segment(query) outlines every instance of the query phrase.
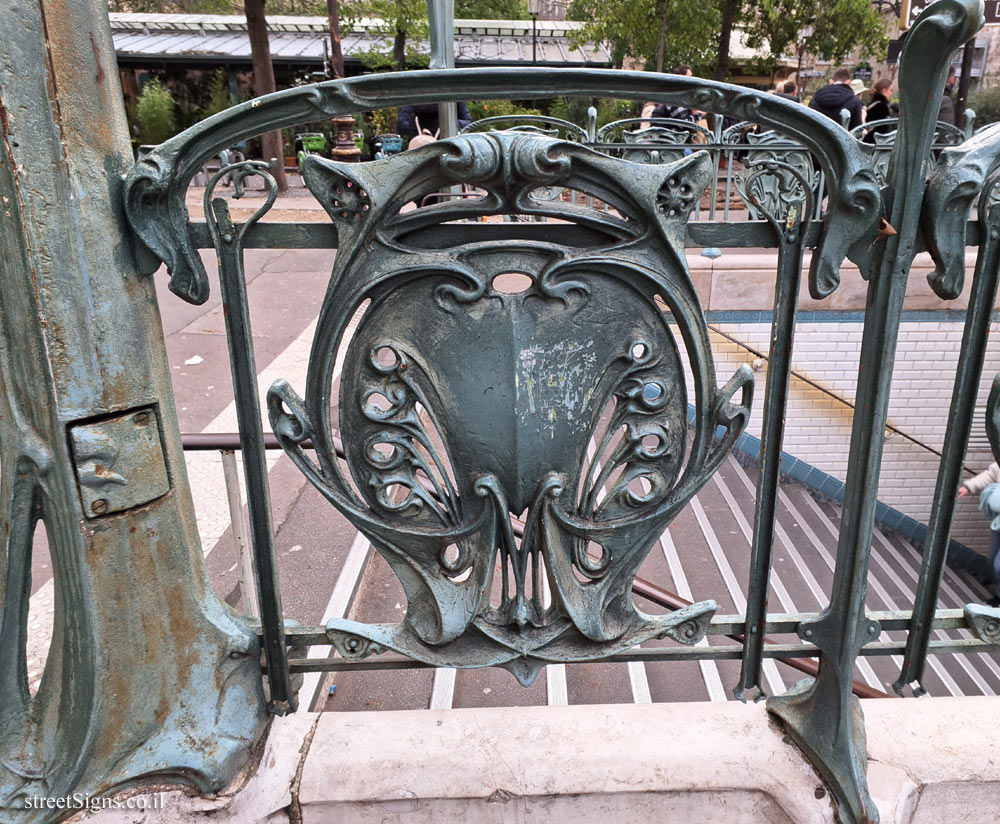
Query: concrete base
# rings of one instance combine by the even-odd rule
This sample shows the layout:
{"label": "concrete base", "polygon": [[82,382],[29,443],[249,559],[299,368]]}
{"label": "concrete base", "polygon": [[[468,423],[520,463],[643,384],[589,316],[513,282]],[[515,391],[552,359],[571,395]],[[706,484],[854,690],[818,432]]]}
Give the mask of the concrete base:
{"label": "concrete base", "polygon": [[[828,790],[763,706],[719,703],[507,708],[503,709],[326,714],[281,720],[256,776],[241,790],[208,804],[168,792],[159,811],[96,813],[85,820],[102,824],[172,824],[202,819],[229,824],[296,821],[305,824],[385,824],[398,821],[410,824],[562,822],[605,822],[627,816],[646,821],[710,821],[714,824],[826,824],[836,819]],[[884,824],[956,824],[1000,822],[1000,755],[994,754],[1000,731],[996,698],[928,698],[863,701],[868,733],[870,789]]]}

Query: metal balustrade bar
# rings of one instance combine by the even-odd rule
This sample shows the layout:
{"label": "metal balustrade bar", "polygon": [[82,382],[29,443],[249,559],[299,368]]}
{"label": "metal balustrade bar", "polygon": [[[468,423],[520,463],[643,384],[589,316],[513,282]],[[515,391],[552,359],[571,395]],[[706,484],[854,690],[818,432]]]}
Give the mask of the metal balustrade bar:
{"label": "metal balustrade bar", "polygon": [[[816,613],[780,614],[769,613],[764,626],[765,633],[769,635],[786,634],[796,634],[801,623],[814,617]],[[304,626],[296,625],[286,629],[286,637],[290,646],[328,645],[330,641],[323,626]],[[731,636],[741,634],[746,627],[746,617],[742,615],[716,615],[710,620],[705,629],[706,636]],[[908,610],[892,611],[872,611],[867,614],[879,623],[884,631],[908,631],[912,624],[912,613]],[[952,630],[969,629],[970,625],[962,609],[938,609],[931,623],[931,630]],[[1000,643],[975,642],[995,650],[1000,648]],[[871,643],[865,648],[875,648]]]}
{"label": "metal balustrade bar", "polygon": [[[743,646],[721,646],[664,648],[637,648],[605,656],[601,661],[609,663],[641,662],[646,663],[710,660],[740,660],[743,656]],[[388,654],[359,660],[346,660],[341,658],[289,659],[289,669],[291,673],[324,671],[337,672],[367,670],[435,668],[435,665],[400,656]],[[797,659],[817,657],[819,651],[815,646],[807,644],[771,644],[763,647],[763,658],[787,662]],[[996,648],[996,644],[987,644],[972,638],[950,641],[930,641],[927,654],[967,654]],[[860,656],[883,657],[900,655],[905,652],[906,642],[877,642],[861,647]]]}
{"label": "metal balustrade bar", "polygon": [[[764,221],[749,221],[733,224],[722,221],[713,222],[705,221],[687,223],[684,244],[687,248],[777,248],[778,243],[770,226]],[[261,221],[246,239],[244,249],[337,249],[337,237],[334,228],[324,223],[269,222]],[[551,231],[546,224],[467,223],[437,226],[434,237],[443,245],[452,245],[519,238],[543,238]],[[213,248],[205,221],[190,221],[189,228],[192,246],[198,249]],[[569,244],[587,243],[595,237],[583,227],[567,224],[560,226],[560,237]],[[810,221],[804,230],[805,248],[815,248],[822,239],[823,221]],[[980,242],[980,227],[977,221],[968,221],[965,230],[967,247],[977,247]],[[928,251],[922,238],[917,241],[915,252]]]}
{"label": "metal balustrade bar", "polygon": [[[185,451],[201,451],[219,449],[224,453],[240,449],[239,433],[201,433],[181,435]],[[633,582],[633,593],[660,606],[673,610],[683,609],[693,603],[690,599],[684,598],[642,578],[636,578]],[[330,639],[322,628],[306,628],[298,626],[286,628],[286,634],[291,632],[290,646],[329,647]],[[866,698],[888,697],[885,693],[856,681],[853,687],[857,696]],[[809,675],[816,675],[816,666],[812,661],[788,659],[784,663]],[[741,631],[746,623],[744,617],[728,631],[723,633],[742,643],[746,639]],[[264,449],[277,449],[281,447],[272,433],[264,433]],[[519,537],[523,536],[524,522],[512,517],[511,522],[514,534]],[[343,448],[339,439],[335,439],[336,454],[341,460],[344,456]],[[226,475],[227,493],[231,497],[239,492],[229,488],[230,479]],[[803,616],[792,616],[795,628]],[[705,634],[721,634],[710,627]],[[784,629],[764,629],[766,634]],[[427,484],[428,494],[434,495],[435,491]],[[304,442],[304,448],[312,448],[311,442]],[[238,527],[234,520],[234,534]],[[745,529],[750,540],[748,525]],[[242,561],[238,550],[238,563]],[[311,655],[313,659],[323,657]],[[550,665],[547,669],[561,665]],[[730,506],[735,507],[735,502],[731,502]]]}

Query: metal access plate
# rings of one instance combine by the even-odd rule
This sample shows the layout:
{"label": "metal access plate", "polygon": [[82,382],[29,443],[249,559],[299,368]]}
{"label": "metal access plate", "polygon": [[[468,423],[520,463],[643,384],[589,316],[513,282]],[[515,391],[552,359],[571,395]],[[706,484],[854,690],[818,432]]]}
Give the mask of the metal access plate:
{"label": "metal access plate", "polygon": [[159,431],[159,422],[155,409],[147,407],[104,420],[72,426],[70,432],[76,471],[84,512],[87,518],[95,518],[140,506],[164,495],[171,488]]}

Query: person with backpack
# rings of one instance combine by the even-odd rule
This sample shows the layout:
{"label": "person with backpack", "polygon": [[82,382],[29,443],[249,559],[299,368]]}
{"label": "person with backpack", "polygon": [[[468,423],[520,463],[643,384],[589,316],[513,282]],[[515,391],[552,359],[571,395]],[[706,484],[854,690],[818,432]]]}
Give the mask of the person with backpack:
{"label": "person with backpack", "polygon": [[848,128],[852,129],[862,124],[863,110],[861,101],[856,95],[851,86],[851,71],[846,68],[839,68],[833,74],[831,83],[817,91],[808,106],[840,124],[842,122],[840,112],[846,108],[850,114],[850,122]]}

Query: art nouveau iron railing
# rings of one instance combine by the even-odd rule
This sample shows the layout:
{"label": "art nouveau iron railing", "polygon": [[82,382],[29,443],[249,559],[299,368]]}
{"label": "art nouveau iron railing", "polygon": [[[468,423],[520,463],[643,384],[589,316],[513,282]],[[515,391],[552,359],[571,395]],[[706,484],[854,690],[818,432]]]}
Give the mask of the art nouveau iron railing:
{"label": "art nouveau iron railing", "polygon": [[[863,723],[850,685],[856,656],[900,651],[877,640],[882,629],[908,630],[898,688],[919,683],[928,652],[993,649],[1000,643],[1000,613],[973,605],[945,616],[934,612],[950,523],[997,284],[1000,213],[989,199],[1000,165],[1000,143],[991,131],[949,151],[930,169],[933,118],[927,101],[939,99],[950,55],[981,23],[982,7],[970,0],[939,0],[912,27],[903,57],[902,120],[881,191],[868,148],[813,112],[772,96],[689,78],[611,71],[472,70],[363,77],[283,91],[219,114],[160,146],[130,170],[123,199],[145,274],[167,263],[172,291],[195,304],[208,297],[208,282],[197,248],[216,247],[240,424],[261,615],[260,634],[273,713],[295,709],[292,674],[318,667],[505,666],[524,684],[549,662],[734,657],[743,660],[737,694],[760,693],[764,657],[819,657],[817,676],[767,703],[832,787],[845,822],[878,817],[866,789]],[[377,163],[353,166],[309,158],[305,180],[330,216],[330,224],[278,226],[259,223],[275,196],[263,164],[248,162],[224,171],[264,178],[271,193],[255,217],[237,226],[209,183],[205,224],[191,224],[184,204],[190,178],[220,149],[260,132],[330,116],[422,101],[559,95],[615,97],[686,105],[754,123],[793,138],[817,158],[827,180],[823,220],[812,221],[811,184],[793,165],[774,159],[754,167],[750,176],[773,178],[782,196],[755,222],[691,224],[687,217],[714,174],[712,160],[698,152],[667,165],[643,166],[543,136],[512,132],[461,136]],[[399,577],[409,599],[405,619],[394,626],[335,620],[325,627],[286,627],[282,617],[243,264],[246,247],[337,248],[337,257],[318,325],[303,396],[281,381],[266,394],[270,424],[281,445],[319,491],[371,540]],[[776,286],[747,614],[717,617],[714,601],[703,601],[662,616],[643,615],[631,601],[632,580],[651,543],[712,474],[746,423],[753,398],[753,376],[744,368],[718,387],[704,317],[683,256],[687,245],[776,247]],[[816,615],[776,616],[766,611],[785,400],[804,248],[813,247],[808,289],[818,299],[837,289],[841,262],[849,255],[870,281],[843,519],[829,607]],[[910,261],[925,246],[939,263],[931,285],[944,300],[962,292],[966,242],[979,252],[919,590],[913,614],[866,615],[867,568],[895,344]],[[69,698],[88,663],[81,622],[69,628],[59,654],[82,668],[65,679],[65,703],[48,694],[36,705],[73,716],[55,737],[21,735],[36,723],[23,683],[23,560],[38,513],[44,451],[4,415],[3,484],[18,542],[5,567],[2,676],[18,699],[3,710],[2,742],[39,741],[1,764],[5,798],[30,785],[115,787],[130,780],[120,731],[96,730]],[[127,515],[169,497],[170,475],[137,499],[134,484],[109,506],[100,463],[127,439],[151,444],[162,411],[150,405],[60,425],[78,463],[69,501],[85,502],[88,537],[125,531]],[[221,643],[203,655],[195,644],[174,657],[182,675],[217,658],[217,681],[244,678],[254,635],[222,609],[206,612]],[[197,718],[254,736],[257,722],[235,723],[253,708],[255,684],[237,701],[150,717],[167,739]],[[105,737],[94,758],[45,771],[34,766],[35,750],[59,750],[69,728]],[[404,212],[403,205],[426,193],[465,182],[486,195]],[[532,196],[549,185],[581,191],[612,207],[604,214]],[[185,593],[163,581],[165,604],[178,634],[201,627],[183,607]],[[230,768],[205,753],[201,768],[154,759],[159,774],[223,774]],[[459,223],[463,218],[509,212],[559,219],[560,223]],[[288,649],[333,643],[339,659],[303,661]],[[975,641],[930,642],[933,627],[972,628]],[[495,288],[495,276],[513,272],[531,280],[525,290],[510,295]],[[705,633],[743,636],[744,642],[721,648],[692,648]],[[81,615],[96,616],[74,577],[65,589]],[[763,647],[765,633],[795,631],[801,643]],[[680,646],[640,650],[641,640],[667,635]],[[689,424],[684,361],[693,376],[693,423]],[[56,548],[68,569],[80,554],[66,541]],[[360,306],[365,310],[349,343],[344,327]],[[990,401],[991,434],[997,449],[997,391]],[[116,579],[104,588],[125,603],[127,586]],[[333,371],[343,367],[334,405]],[[978,196],[977,221],[966,221]],[[526,512],[520,531],[511,516]]]}
{"label": "art nouveau iron railing", "polygon": [[[814,217],[821,218],[826,183],[821,167],[803,145],[776,130],[763,130],[754,122],[743,121],[727,125],[721,116],[712,130],[693,122],[668,118],[627,118],[596,127],[597,110],[590,107],[586,127],[554,117],[509,115],[486,118],[469,124],[461,133],[471,133],[502,128],[530,131],[579,143],[602,153],[640,163],[666,163],[675,161],[697,151],[707,152],[713,159],[715,174],[693,210],[690,221],[732,220],[745,209],[753,220],[764,219],[759,207],[774,214],[781,204],[774,202],[782,188],[781,175],[755,175],[754,167],[766,162],[775,161],[790,165],[807,180],[814,193]],[[859,139],[865,138],[870,127],[876,130],[872,160],[878,183],[884,185],[889,158],[898,127],[898,118],[893,118],[856,127],[850,133]],[[964,131],[948,123],[938,122],[931,150],[936,156],[944,149],[962,142],[971,135],[973,119]],[[550,198],[608,208],[572,190],[550,189],[546,191]]]}

